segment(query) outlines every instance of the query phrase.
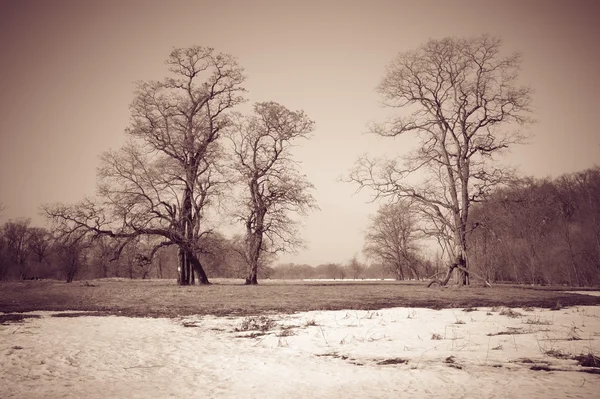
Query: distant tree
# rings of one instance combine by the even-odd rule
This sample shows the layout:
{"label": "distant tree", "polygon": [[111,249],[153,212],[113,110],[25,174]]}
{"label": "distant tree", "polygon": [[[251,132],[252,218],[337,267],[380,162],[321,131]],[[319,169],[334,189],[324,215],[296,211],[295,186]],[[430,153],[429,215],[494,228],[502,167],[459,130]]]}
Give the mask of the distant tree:
{"label": "distant tree", "polygon": [[408,273],[412,273],[413,277],[418,278],[417,260],[416,253],[419,234],[414,211],[405,200],[394,204],[383,205],[372,218],[365,237],[365,242],[363,250],[366,256],[374,262],[382,264],[392,272],[399,281],[408,277]]}
{"label": "distant tree", "polygon": [[276,253],[292,250],[301,244],[296,227],[296,223],[291,214],[305,215],[309,210],[317,208],[316,203],[310,192],[312,186],[298,170],[291,156],[290,149],[296,139],[306,138],[313,129],[314,123],[301,111],[291,111],[276,102],[259,103],[254,106],[254,114],[245,118],[240,116],[232,126],[229,136],[233,144],[234,160],[234,168],[240,181],[245,187],[241,203],[237,208],[236,217],[244,223],[246,231],[245,240],[245,259],[248,265],[248,274],[245,284],[257,284],[257,276],[261,257],[268,253]]}
{"label": "distant tree", "polygon": [[93,270],[94,277],[106,278],[111,277],[118,268],[116,260],[115,258],[117,249],[117,242],[114,240],[107,236],[100,236],[94,240],[89,251],[89,265]]}
{"label": "distant tree", "polygon": [[0,281],[7,279],[10,270],[8,257],[7,250],[7,242],[5,238],[3,229],[0,229]]}
{"label": "distant tree", "polygon": [[31,253],[35,258],[37,262],[42,263],[46,259],[50,252],[51,248],[52,241],[52,237],[50,233],[44,228],[38,227],[30,227],[29,230],[29,236],[28,243],[29,249]]}
{"label": "distant tree", "polygon": [[27,276],[27,261],[31,253],[29,245],[30,229],[29,227],[30,223],[30,219],[18,219],[18,220],[6,222],[3,226],[2,231],[5,242],[6,253],[10,262],[17,267],[18,275],[20,279],[25,279]]}
{"label": "distant tree", "polygon": [[210,233],[211,229],[206,224],[206,211],[221,194],[222,182],[219,163],[223,154],[219,141],[222,131],[231,122],[227,112],[243,101],[243,72],[233,57],[215,52],[212,48],[194,46],[186,49],[174,49],[166,61],[171,76],[163,80],[138,83],[131,109],[131,125],[126,131],[131,141],[118,151],[104,153],[99,171],[99,199],[86,200],[74,206],[55,205],[46,207],[45,212],[65,237],[83,230],[93,235],[105,235],[123,240],[146,236],[158,237],[162,240],[155,249],[173,245],[179,249],[178,283],[182,285],[193,284],[197,278],[200,283],[208,285],[209,281],[198,255],[203,252],[200,238]]}
{"label": "distant tree", "polygon": [[[359,185],[359,189],[371,189],[376,198],[405,198],[419,205],[421,213],[451,232],[453,262],[449,268],[445,284],[454,268],[459,267],[461,284],[468,284],[469,278],[467,257],[469,213],[472,204],[483,199],[490,190],[511,178],[510,170],[495,163],[494,158],[513,145],[522,142],[524,137],[520,131],[508,128],[510,124],[523,125],[530,123],[531,89],[517,83],[521,59],[519,54],[501,55],[501,40],[484,35],[470,39],[448,38],[440,40],[431,40],[415,50],[402,53],[388,66],[386,74],[378,88],[386,107],[402,110],[400,115],[392,118],[385,123],[372,126],[372,133],[385,137],[394,137],[414,133],[419,141],[418,148],[400,160],[381,161],[364,157],[359,159],[349,179]],[[408,179],[415,176],[422,177],[421,181]]]}
{"label": "distant tree", "polygon": [[71,237],[64,239],[57,240],[55,244],[57,258],[56,261],[58,263],[59,269],[67,283],[71,283],[86,265],[87,261],[87,250],[89,246],[85,235],[79,235],[77,238]]}
{"label": "distant tree", "polygon": [[347,271],[345,267],[338,263],[328,263],[324,264],[321,264],[315,267],[315,278],[324,279],[344,279],[346,275]]}
{"label": "distant tree", "polygon": [[317,273],[316,269],[310,265],[306,264],[300,264],[288,263],[286,264],[280,264],[273,267],[273,273],[272,278],[281,279],[311,279],[315,278]]}
{"label": "distant tree", "polygon": [[355,255],[348,263],[347,267],[354,280],[358,279],[362,276],[366,269],[366,266],[359,261]]}

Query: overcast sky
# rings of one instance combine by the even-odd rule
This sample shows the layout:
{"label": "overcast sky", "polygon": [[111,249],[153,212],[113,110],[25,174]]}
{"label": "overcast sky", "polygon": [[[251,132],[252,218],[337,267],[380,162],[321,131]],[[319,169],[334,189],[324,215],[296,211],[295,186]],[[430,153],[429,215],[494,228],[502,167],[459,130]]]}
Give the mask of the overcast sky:
{"label": "overcast sky", "polygon": [[304,263],[344,262],[361,251],[368,215],[377,209],[366,194],[353,195],[355,187],[338,181],[362,152],[401,154],[410,147],[411,139],[381,141],[367,133],[366,123],[386,116],[375,90],[387,65],[397,53],[415,48],[426,41],[451,36],[474,36],[486,33],[503,38],[503,50],[523,53],[522,83],[533,86],[536,124],[529,129],[533,137],[528,145],[514,150],[506,159],[524,174],[543,177],[578,171],[600,163],[600,136],[598,126],[600,82],[600,6],[598,1],[304,1],[124,1],[58,1],[0,1],[0,202],[6,206],[0,221],[29,216],[35,225],[46,223],[37,210],[41,204],[55,202],[71,203],[95,194],[96,174],[100,153],[123,144],[135,80],[162,79],[166,74],[164,61],[173,47],[208,46],[237,57],[246,72],[249,103],[274,100],[294,110],[302,109],[317,123],[312,139],[296,149],[295,154],[316,190],[315,195],[321,209],[306,220],[302,233],[309,246],[296,254],[283,256],[280,260]]}

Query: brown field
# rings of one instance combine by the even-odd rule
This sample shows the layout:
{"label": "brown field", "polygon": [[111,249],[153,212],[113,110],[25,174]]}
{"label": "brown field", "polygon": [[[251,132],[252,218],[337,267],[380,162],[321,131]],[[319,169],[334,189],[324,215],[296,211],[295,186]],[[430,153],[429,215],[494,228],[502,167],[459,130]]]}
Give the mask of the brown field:
{"label": "brown field", "polygon": [[172,317],[196,314],[231,315],[251,315],[274,312],[287,313],[315,310],[361,309],[366,310],[394,307],[461,308],[482,306],[533,307],[552,308],[558,306],[589,305],[600,305],[600,297],[565,293],[558,290],[565,288],[538,288],[511,286],[495,286],[491,288],[426,288],[424,283],[387,281],[347,282],[290,281],[266,280],[257,286],[241,286],[241,280],[216,280],[210,286],[177,286],[174,280],[147,280],[103,279],[86,282],[77,281],[69,284],[51,280],[8,282],[0,283],[0,312],[8,313],[44,310],[51,311],[92,311],[108,314],[139,317]]}

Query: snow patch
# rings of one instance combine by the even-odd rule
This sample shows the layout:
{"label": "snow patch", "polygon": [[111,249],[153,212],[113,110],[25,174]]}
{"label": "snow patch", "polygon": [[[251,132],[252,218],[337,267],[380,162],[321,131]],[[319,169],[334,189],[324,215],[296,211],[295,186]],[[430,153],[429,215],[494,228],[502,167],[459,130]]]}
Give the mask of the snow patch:
{"label": "snow patch", "polygon": [[395,308],[370,311],[319,311],[266,316],[271,320],[238,317],[192,316],[168,319],[87,316],[79,317],[51,317],[59,312],[30,312],[41,317],[0,324],[0,397],[5,398],[106,398],[196,397],[219,398],[335,398],[344,397],[377,398],[398,396],[440,398],[476,395],[481,398],[502,397],[596,397],[600,375],[578,372],[585,369],[570,357],[583,353],[600,354],[600,307],[581,306],[554,311],[543,309],[516,309],[522,316],[508,317],[500,314],[503,309],[481,308],[467,312],[460,309]]}

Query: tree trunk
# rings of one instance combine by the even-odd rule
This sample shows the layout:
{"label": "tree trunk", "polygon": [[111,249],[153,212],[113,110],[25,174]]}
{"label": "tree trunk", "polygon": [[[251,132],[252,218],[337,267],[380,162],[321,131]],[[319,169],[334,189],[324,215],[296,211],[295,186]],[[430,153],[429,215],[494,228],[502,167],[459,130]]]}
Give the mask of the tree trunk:
{"label": "tree trunk", "polygon": [[257,231],[250,233],[247,244],[248,248],[249,274],[245,282],[246,285],[254,285],[258,284],[257,279],[257,275],[260,257],[261,253],[262,241],[262,233],[260,233],[260,229],[262,229],[262,217],[259,217],[257,223]]}
{"label": "tree trunk", "polygon": [[187,274],[187,265],[185,253],[183,249],[179,247],[179,253],[178,278],[178,284],[181,285],[187,285],[188,283]]}
{"label": "tree trunk", "polygon": [[210,284],[209,280],[203,268],[199,259],[193,254],[188,254],[188,258],[189,262],[191,265],[192,269],[192,273],[196,274],[198,280],[198,284],[202,285],[206,285]]}
{"label": "tree trunk", "polygon": [[257,270],[253,268],[252,268],[248,277],[246,278],[245,285],[256,285],[258,284],[257,279]]}
{"label": "tree trunk", "polygon": [[470,284],[470,278],[469,273],[467,267],[467,263],[465,257],[461,256],[457,259],[455,266],[459,266],[458,272],[459,274],[459,284],[465,286]]}

